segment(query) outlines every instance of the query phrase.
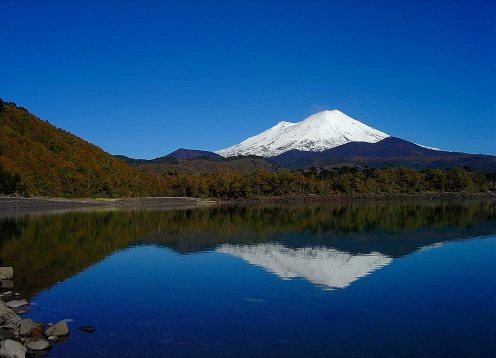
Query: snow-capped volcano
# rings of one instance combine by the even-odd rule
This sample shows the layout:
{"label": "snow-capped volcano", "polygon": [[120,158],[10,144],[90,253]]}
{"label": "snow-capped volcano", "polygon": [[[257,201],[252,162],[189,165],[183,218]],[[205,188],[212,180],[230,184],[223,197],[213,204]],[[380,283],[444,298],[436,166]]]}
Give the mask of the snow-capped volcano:
{"label": "snow-capped volcano", "polygon": [[297,123],[281,122],[269,129],[238,144],[215,152],[220,155],[226,157],[241,155],[254,155],[266,157],[272,157],[293,149],[305,151],[319,152],[351,142],[362,142],[375,143],[390,136],[389,135],[366,125],[350,117],[338,110],[326,111],[316,113]]}

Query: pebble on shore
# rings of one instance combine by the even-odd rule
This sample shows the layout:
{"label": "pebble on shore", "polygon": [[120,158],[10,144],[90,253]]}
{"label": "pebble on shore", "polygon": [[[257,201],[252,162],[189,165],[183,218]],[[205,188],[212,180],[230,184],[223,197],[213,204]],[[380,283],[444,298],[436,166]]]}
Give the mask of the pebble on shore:
{"label": "pebble on shore", "polygon": [[45,332],[46,336],[52,336],[61,337],[65,336],[69,334],[69,329],[67,324],[65,320],[63,320],[58,322],[54,325],[48,328]]}
{"label": "pebble on shore", "polygon": [[[66,337],[69,333],[69,328],[67,324],[67,320],[62,320],[51,326],[28,319],[21,319],[13,309],[28,306],[29,302],[24,299],[18,299],[12,300],[12,297],[19,297],[20,293],[9,291],[0,293],[0,357],[13,358],[24,358],[29,351],[31,353],[47,351],[51,346],[51,342],[57,342],[62,337]],[[0,282],[7,280],[12,280],[13,272],[12,267],[0,267]],[[48,328],[44,332],[44,326]],[[0,287],[7,287],[2,284]]]}
{"label": "pebble on shore", "polygon": [[8,301],[4,304],[8,307],[11,308],[17,308],[25,306],[29,304],[26,299],[21,299],[23,300],[16,300]]}

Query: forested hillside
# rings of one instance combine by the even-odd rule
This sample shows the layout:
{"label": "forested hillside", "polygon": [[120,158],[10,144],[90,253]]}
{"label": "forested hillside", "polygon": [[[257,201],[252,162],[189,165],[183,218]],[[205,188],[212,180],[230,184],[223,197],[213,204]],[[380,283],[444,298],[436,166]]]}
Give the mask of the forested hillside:
{"label": "forested hillside", "polygon": [[403,167],[393,168],[340,167],[327,170],[313,168],[306,170],[291,170],[280,167],[263,158],[255,157],[244,157],[224,159],[209,158],[183,159],[164,157],[151,161],[112,156],[96,146],[89,143],[32,115],[24,108],[0,100],[0,195],[16,195],[76,198],[91,197],[166,196],[183,196],[243,199],[311,194],[324,196],[339,193],[358,195],[373,193],[400,194],[431,192],[481,192],[496,191],[496,173],[473,172],[467,168],[417,170]]}
{"label": "forested hillside", "polygon": [[164,194],[164,187],[156,178],[130,167],[124,162],[108,154],[98,147],[87,142],[34,116],[22,107],[18,107],[13,103],[0,101],[0,193],[36,196],[83,197],[111,197],[157,195]]}

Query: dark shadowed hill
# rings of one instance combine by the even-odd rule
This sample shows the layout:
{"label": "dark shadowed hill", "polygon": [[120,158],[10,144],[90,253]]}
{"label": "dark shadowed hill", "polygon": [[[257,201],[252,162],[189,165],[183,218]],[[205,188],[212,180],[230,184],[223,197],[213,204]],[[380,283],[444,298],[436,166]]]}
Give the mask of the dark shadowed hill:
{"label": "dark shadowed hill", "polygon": [[496,156],[470,154],[437,150],[426,148],[399,138],[389,137],[376,143],[353,142],[320,152],[310,152],[294,150],[283,153],[271,159],[280,165],[295,169],[299,168],[324,167],[343,165],[354,165],[376,167],[405,166],[417,169],[438,168],[470,167],[474,170],[485,172],[496,172]]}
{"label": "dark shadowed hill", "polygon": [[[145,160],[126,158],[126,161],[144,172],[163,175],[164,174],[188,174],[193,175],[216,174],[234,173],[243,174],[250,174],[257,170],[267,171],[271,172],[279,170],[280,166],[265,158],[253,156],[242,156],[229,158],[200,156],[196,156],[189,152],[186,156],[192,155],[192,158],[176,158],[169,155],[149,160]],[[194,151],[192,152],[209,153],[201,151]]]}
{"label": "dark shadowed hill", "polygon": [[207,151],[199,150],[195,150],[181,148],[171,153],[166,156],[167,157],[175,158],[179,160],[194,159],[214,159],[221,160],[222,158],[221,156],[215,153]]}
{"label": "dark shadowed hill", "polygon": [[18,189],[18,194],[33,196],[86,197],[110,197],[156,195],[162,194],[161,185],[157,179],[131,167],[121,160],[107,153],[98,147],[66,131],[57,128],[46,121],[41,120],[23,108],[0,100],[0,167],[12,175],[19,175],[22,185]]}

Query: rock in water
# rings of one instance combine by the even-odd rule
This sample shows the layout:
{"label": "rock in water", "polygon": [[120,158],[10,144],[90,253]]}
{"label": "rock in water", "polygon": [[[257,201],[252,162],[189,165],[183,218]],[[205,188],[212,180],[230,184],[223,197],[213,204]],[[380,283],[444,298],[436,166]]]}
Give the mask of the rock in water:
{"label": "rock in water", "polygon": [[95,328],[93,326],[87,325],[83,325],[85,326],[82,326],[78,328],[79,330],[84,332],[87,333],[91,333],[95,331]]}
{"label": "rock in water", "polygon": [[25,358],[25,357],[27,350],[22,344],[18,342],[13,340],[8,339],[0,343],[0,357],[9,358]]}
{"label": "rock in water", "polygon": [[14,300],[6,302],[5,305],[10,308],[16,308],[28,305],[29,303],[24,299],[20,300]]}
{"label": "rock in water", "polygon": [[40,338],[44,337],[44,333],[41,328],[37,327],[34,327],[31,331],[30,337],[35,338]]}
{"label": "rock in water", "polygon": [[24,337],[26,337],[30,336],[31,332],[35,326],[35,322],[33,320],[29,319],[23,319],[20,321],[19,330],[19,334]]}
{"label": "rock in water", "polygon": [[45,339],[41,338],[30,338],[25,342],[26,347],[30,350],[35,351],[47,350],[51,345],[49,341]]}
{"label": "rock in water", "polygon": [[0,267],[0,279],[12,279],[13,277],[13,268],[11,267]]}
{"label": "rock in water", "polygon": [[68,335],[69,333],[69,329],[67,324],[65,320],[61,321],[60,321],[51,327],[48,328],[44,333],[48,336],[55,336],[59,337]]}

